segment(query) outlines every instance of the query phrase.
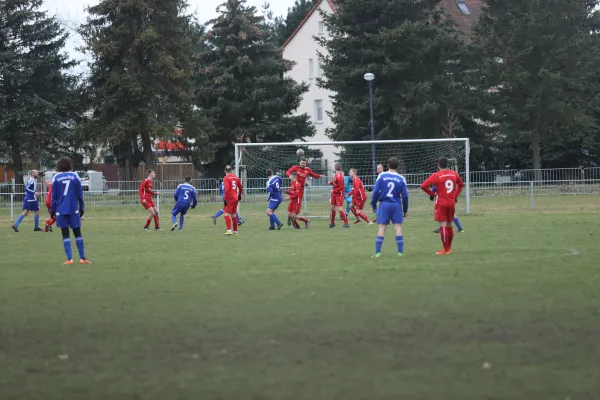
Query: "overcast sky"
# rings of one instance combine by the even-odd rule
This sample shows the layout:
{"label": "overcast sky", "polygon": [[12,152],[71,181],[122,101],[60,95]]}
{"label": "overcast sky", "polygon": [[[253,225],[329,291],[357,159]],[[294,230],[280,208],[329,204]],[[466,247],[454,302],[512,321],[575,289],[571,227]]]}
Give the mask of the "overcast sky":
{"label": "overcast sky", "polygon": [[[75,51],[75,48],[82,45],[81,41],[73,30],[76,26],[85,21],[86,14],[85,8],[98,3],[100,0],[44,0],[44,8],[59,18],[69,29],[71,35],[67,49],[76,60],[85,61],[85,56]],[[205,22],[213,18],[217,15],[216,10],[217,6],[224,2],[224,0],[188,0],[190,13],[195,13],[201,22]],[[271,0],[270,3],[274,16],[284,15],[287,13],[287,9],[293,5],[294,0]],[[247,0],[247,4],[256,6],[260,13],[264,0]]]}

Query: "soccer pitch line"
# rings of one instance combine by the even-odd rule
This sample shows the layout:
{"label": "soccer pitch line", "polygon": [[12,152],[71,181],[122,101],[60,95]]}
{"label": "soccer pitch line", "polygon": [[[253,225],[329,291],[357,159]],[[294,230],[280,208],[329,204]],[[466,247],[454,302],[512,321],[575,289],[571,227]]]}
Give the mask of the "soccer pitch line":
{"label": "soccer pitch line", "polygon": [[[398,259],[397,265],[393,266],[385,266],[383,267],[370,265],[366,266],[364,263],[373,263],[382,260],[365,260],[362,266],[355,268],[323,268],[301,269],[261,269],[239,270],[237,272],[243,275],[278,274],[299,274],[321,272],[367,272],[404,270],[405,271],[414,271],[424,267],[445,267],[439,263],[430,263],[426,262],[414,263],[408,263],[403,259]],[[520,258],[520,261],[524,262],[555,259],[557,257],[571,257],[581,255],[580,251],[571,247],[564,253],[549,255]],[[495,259],[493,260],[484,260],[476,261],[460,260],[465,263],[477,265],[504,263],[514,261],[513,259]],[[390,255],[389,259],[395,258],[395,255]]]}

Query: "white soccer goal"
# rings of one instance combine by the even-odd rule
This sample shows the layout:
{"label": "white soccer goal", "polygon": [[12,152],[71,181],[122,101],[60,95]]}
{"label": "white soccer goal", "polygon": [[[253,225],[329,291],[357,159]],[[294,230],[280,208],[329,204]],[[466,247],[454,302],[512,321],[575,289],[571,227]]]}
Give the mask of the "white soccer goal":
{"label": "white soccer goal", "polygon": [[264,202],[266,197],[266,170],[270,168],[284,179],[284,186],[289,186],[289,180],[284,174],[290,167],[299,163],[301,157],[297,155],[297,150],[302,148],[309,167],[315,172],[326,177],[307,180],[303,209],[304,214],[311,216],[328,216],[328,201],[331,188],[328,184],[334,173],[334,164],[339,161],[342,165],[344,173],[348,174],[349,168],[355,168],[368,191],[372,190],[376,177],[376,164],[382,164],[387,170],[386,163],[387,159],[394,156],[399,158],[400,162],[399,172],[406,178],[409,189],[409,213],[432,213],[432,205],[428,198],[418,187],[430,174],[436,171],[436,162],[441,156],[449,158],[451,168],[459,172],[465,181],[466,187],[457,206],[457,210],[470,213],[469,151],[469,139],[463,138],[441,139],[366,141],[327,142],[273,143],[236,143],[235,148],[236,172],[244,184],[244,201],[252,203]]}

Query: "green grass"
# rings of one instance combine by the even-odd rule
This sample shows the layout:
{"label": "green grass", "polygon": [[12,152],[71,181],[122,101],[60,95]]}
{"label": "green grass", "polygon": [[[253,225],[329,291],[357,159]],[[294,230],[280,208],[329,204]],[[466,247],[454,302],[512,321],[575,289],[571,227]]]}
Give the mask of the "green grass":
{"label": "green grass", "polygon": [[[474,202],[474,215],[461,218],[467,232],[455,236],[454,255],[445,258],[432,256],[441,246],[428,212],[408,218],[405,224],[406,258],[396,259],[393,235],[388,231],[381,259],[371,260],[376,228],[360,225],[347,230],[328,230],[326,220],[315,220],[310,230],[267,232],[261,206],[245,206],[246,222],[239,237],[221,237],[223,221],[216,228],[207,216],[216,206],[203,206],[191,212],[184,233],[142,232],[143,209],[89,209],[83,230],[91,266],[61,266],[64,257],[59,233],[34,234],[29,216],[18,235],[11,231],[3,209],[0,223],[0,399],[203,399],[309,400],[322,399],[367,400],[382,399],[600,399],[600,294],[598,197],[569,197],[562,210],[558,201],[546,199],[541,212],[527,212],[527,199],[513,206],[502,199]],[[164,216],[163,227],[171,226]]]}

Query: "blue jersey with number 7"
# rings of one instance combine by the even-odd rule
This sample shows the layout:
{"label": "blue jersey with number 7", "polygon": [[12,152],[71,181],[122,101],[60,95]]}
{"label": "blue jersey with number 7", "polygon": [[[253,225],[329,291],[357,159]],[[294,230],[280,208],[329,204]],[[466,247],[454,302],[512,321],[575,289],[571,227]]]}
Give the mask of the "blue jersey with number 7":
{"label": "blue jersey with number 7", "polygon": [[197,202],[196,189],[190,184],[185,183],[179,185],[176,190],[174,194],[175,201],[180,204],[190,206],[196,206]]}
{"label": "blue jersey with number 7", "polygon": [[391,172],[387,171],[380,174],[377,179],[373,192],[371,203],[373,209],[375,209],[378,201],[379,202],[401,203],[405,214],[408,210],[408,192],[405,178],[401,175],[395,172]]}
{"label": "blue jersey with number 7", "polygon": [[58,215],[68,215],[77,214],[84,209],[83,189],[79,178],[75,172],[64,172],[54,175],[52,182],[52,201],[50,209],[51,213],[55,213]]}

